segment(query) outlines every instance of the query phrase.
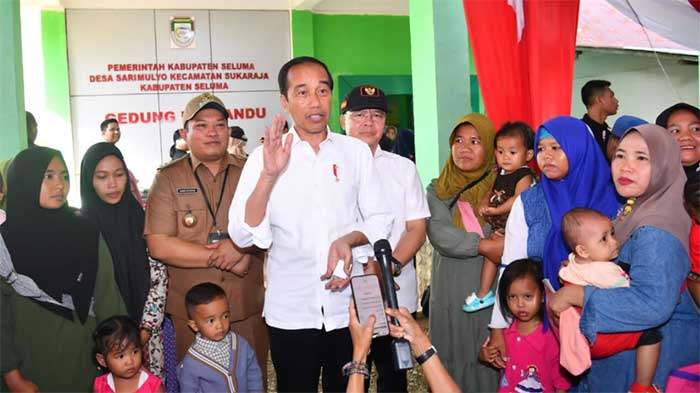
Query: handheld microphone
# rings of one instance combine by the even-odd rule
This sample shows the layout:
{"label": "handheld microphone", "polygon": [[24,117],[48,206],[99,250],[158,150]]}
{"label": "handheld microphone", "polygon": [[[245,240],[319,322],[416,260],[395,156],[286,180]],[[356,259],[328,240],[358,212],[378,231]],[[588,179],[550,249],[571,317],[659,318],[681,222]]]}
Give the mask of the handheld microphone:
{"label": "handheld microphone", "polygon": [[[392,251],[389,241],[385,239],[380,239],[374,245],[375,257],[380,267],[382,274],[382,284],[388,308],[396,309],[399,308],[396,292],[394,286],[393,274],[391,269]],[[391,346],[395,370],[405,370],[413,368],[413,359],[411,353],[410,343],[404,339],[393,339]],[[391,317],[391,323],[397,326],[401,325],[396,318]]]}

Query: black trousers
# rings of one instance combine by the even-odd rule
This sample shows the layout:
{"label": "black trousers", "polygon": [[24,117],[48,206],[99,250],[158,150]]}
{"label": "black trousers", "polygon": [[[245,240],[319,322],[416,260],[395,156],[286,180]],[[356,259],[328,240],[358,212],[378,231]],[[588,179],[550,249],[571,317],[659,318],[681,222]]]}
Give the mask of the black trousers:
{"label": "black trousers", "polygon": [[327,332],[323,329],[310,329],[290,330],[280,329],[268,326],[271,356],[276,373],[277,381],[277,391],[282,392],[317,392],[319,378],[322,370],[322,386],[324,392],[346,392],[348,378],[342,376],[342,366],[352,360],[352,342],[348,327]]}

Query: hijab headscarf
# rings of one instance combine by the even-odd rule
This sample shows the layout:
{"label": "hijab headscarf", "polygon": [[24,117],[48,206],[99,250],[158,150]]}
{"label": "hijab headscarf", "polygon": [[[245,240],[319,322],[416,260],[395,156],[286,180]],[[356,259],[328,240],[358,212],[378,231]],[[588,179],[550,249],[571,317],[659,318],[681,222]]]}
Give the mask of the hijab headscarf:
{"label": "hijab headscarf", "polygon": [[[56,156],[65,164],[60,152],[50,148],[34,146],[21,152],[15,157],[8,174],[7,220],[2,227],[2,232],[17,272],[31,278],[42,290],[59,303],[64,303],[63,294],[70,295],[74,308],[81,323],[86,322],[94,292],[98,261],[98,247],[99,233],[89,222],[77,216],[74,209],[70,208],[66,203],[58,209],[45,209],[40,207],[39,201],[44,174],[51,160]],[[45,302],[37,302],[43,307],[69,320],[73,320],[72,309]]]}
{"label": "hijab headscarf", "polygon": [[93,184],[93,178],[96,167],[101,160],[107,156],[112,155],[120,159],[126,177],[128,171],[121,152],[114,144],[103,142],[91,146],[86,152],[81,163],[81,177],[80,184],[82,204],[81,214],[94,224],[102,234],[108,246],[113,262],[115,278],[129,315],[136,321],[141,320],[146,299],[150,286],[150,266],[143,235],[145,215],[140,205],[129,190],[128,177],[125,189],[119,202],[113,205],[105,203],[95,192]]}
{"label": "hijab headscarf", "polygon": [[[686,103],[681,102],[673,105],[660,113],[656,119],[656,124],[664,128],[668,128],[668,121],[672,115],[679,111],[686,111],[694,115],[695,117],[700,118],[700,108]],[[683,167],[687,179],[694,182],[700,181],[700,161]]]}
{"label": "hijab headscarf", "polygon": [[612,135],[616,136],[617,138],[621,138],[624,133],[630,128],[640,125],[649,123],[645,120],[634,116],[627,115],[623,115],[618,118],[615,122],[611,131]]}
{"label": "hijab headscarf", "polygon": [[668,123],[670,116],[679,111],[687,111],[700,118],[700,108],[683,102],[672,105],[667,108],[660,113],[657,117],[655,121],[656,124],[664,128],[668,128]]}
{"label": "hijab headscarf", "polygon": [[612,219],[621,205],[617,197],[612,181],[610,169],[603,154],[585,123],[573,117],[561,116],[547,121],[539,128],[535,138],[536,146],[542,138],[552,137],[557,141],[566,155],[568,162],[568,172],[561,180],[552,180],[543,175],[540,185],[543,190],[550,214],[552,225],[546,237],[543,253],[543,276],[548,279],[555,289],[559,289],[558,272],[561,262],[568,258],[568,249],[561,234],[561,219],[571,208],[582,207],[596,209]]}
{"label": "hijab headscarf", "polygon": [[[464,124],[470,124],[476,129],[484,149],[484,158],[482,164],[476,169],[469,171],[463,171],[454,163],[451,151],[437,181],[435,189],[437,197],[442,200],[447,200],[455,197],[464,187],[488,173],[485,177],[475,185],[461,194],[459,199],[470,203],[473,208],[478,208],[483,196],[490,191],[497,175],[493,170],[495,166],[494,148],[495,130],[493,123],[486,116],[476,113],[471,113],[460,118],[455,125],[449,138],[449,146],[453,145],[457,129]],[[459,209],[455,209],[453,224],[459,228],[464,228],[461,215]],[[477,217],[481,225],[485,222],[484,217]]]}
{"label": "hijab headscarf", "polygon": [[686,181],[680,159],[680,149],[673,136],[660,126],[649,124],[645,124],[629,129],[623,136],[621,140],[634,131],[638,132],[646,143],[649,150],[651,169],[651,176],[649,185],[644,194],[636,198],[632,211],[623,219],[616,219],[615,224],[615,231],[619,241],[623,244],[640,226],[652,226],[668,231],[678,239],[688,251],[691,222],[683,207],[683,189]]}

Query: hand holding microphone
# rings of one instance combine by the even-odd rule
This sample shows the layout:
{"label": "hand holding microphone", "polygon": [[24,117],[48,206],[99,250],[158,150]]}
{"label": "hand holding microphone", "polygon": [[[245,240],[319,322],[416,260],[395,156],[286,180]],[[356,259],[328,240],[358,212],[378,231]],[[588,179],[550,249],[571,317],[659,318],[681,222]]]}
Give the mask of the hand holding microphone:
{"label": "hand holding microphone", "polygon": [[[388,308],[395,309],[399,309],[392,271],[392,251],[390,243],[385,239],[380,239],[374,245],[375,257],[382,273],[381,282]],[[405,370],[413,368],[413,359],[409,342],[404,339],[394,339],[391,344],[392,353],[394,362],[394,368],[397,370]],[[392,325],[400,326],[398,319],[392,316],[391,321]]]}

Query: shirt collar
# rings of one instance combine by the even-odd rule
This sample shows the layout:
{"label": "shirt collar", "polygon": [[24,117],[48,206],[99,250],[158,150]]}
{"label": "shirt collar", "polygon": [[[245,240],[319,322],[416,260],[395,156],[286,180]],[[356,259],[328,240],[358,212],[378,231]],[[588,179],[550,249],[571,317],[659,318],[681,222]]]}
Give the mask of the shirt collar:
{"label": "shirt collar", "polygon": [[221,341],[215,341],[207,339],[198,333],[195,337],[195,341],[193,348],[226,369],[229,366],[231,345],[231,332],[229,332]]}
{"label": "shirt collar", "polygon": [[504,331],[504,336],[510,336],[519,338],[520,340],[524,340],[528,342],[532,347],[539,351],[543,351],[545,344],[545,340],[544,336],[546,333],[544,330],[544,325],[541,321],[538,326],[533,332],[526,336],[520,334],[516,327],[517,321],[514,320],[511,324],[509,328]]}
{"label": "shirt collar", "polygon": [[593,119],[587,113],[585,114],[584,115],[584,120],[588,120],[586,121],[589,122],[597,126],[597,128],[602,129],[608,129],[609,127],[607,123],[606,122],[602,123],[598,123],[597,121]]}
{"label": "shirt collar", "polygon": [[[137,389],[141,388],[148,378],[148,374],[143,370],[141,370],[140,373]],[[110,388],[111,388],[113,392],[116,392],[116,388],[113,375],[110,371],[107,378],[107,383]]]}
{"label": "shirt collar", "polygon": [[387,152],[383,151],[379,145],[377,145],[377,146],[374,153],[374,157],[375,159],[379,158],[383,156],[387,156]]}
{"label": "shirt collar", "polygon": [[[293,135],[293,146],[297,145],[299,143],[303,142],[295,128],[295,126],[292,126],[289,131],[289,133]],[[331,142],[335,140],[337,137],[334,132],[333,133],[327,125],[326,127],[327,135],[325,140],[320,143],[320,145],[322,145],[329,141]]]}
{"label": "shirt collar", "polygon": [[[241,163],[234,157],[230,154],[226,153],[224,164],[220,170],[224,170],[227,166],[231,165],[235,166],[242,167]],[[191,168],[193,173],[203,162],[190,153],[189,154],[189,159],[191,163]]]}
{"label": "shirt collar", "polygon": [[230,345],[231,337],[230,333],[225,336],[222,340],[218,341],[210,340],[201,335],[201,333],[197,333],[195,337],[195,344],[202,345],[210,347],[223,348],[227,348],[227,351]]}

